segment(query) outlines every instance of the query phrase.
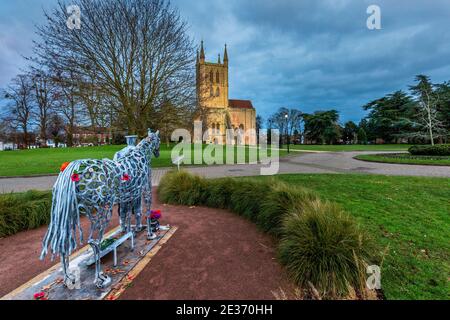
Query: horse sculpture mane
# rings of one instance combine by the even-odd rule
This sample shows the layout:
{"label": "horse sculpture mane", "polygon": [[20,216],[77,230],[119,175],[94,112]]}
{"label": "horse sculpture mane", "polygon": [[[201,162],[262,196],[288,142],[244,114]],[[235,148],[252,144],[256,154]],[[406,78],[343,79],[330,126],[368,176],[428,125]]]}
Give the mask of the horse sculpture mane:
{"label": "horse sculpture mane", "polygon": [[[150,167],[152,155],[159,156],[159,132],[153,133],[149,130],[148,136],[144,139],[134,148],[115,160],[105,159],[101,160],[87,159],[73,161],[60,173],[53,188],[51,215],[51,221],[43,241],[41,260],[45,257],[50,249],[52,256],[60,255],[66,282],[75,282],[74,276],[68,272],[68,258],[77,246],[77,230],[79,234],[79,242],[83,242],[83,235],[80,223],[80,214],[87,215],[91,223],[88,241],[94,252],[96,267],[95,283],[99,288],[108,284],[111,279],[100,270],[100,245],[112,215],[114,205],[120,204],[120,216],[122,231],[127,232],[131,231],[130,220],[130,213],[134,212],[136,219],[136,231],[140,231],[142,227],[141,220],[141,202],[143,196],[146,207],[146,214],[150,215],[151,199],[151,171]],[[147,237],[152,239],[153,235],[147,218]]]}

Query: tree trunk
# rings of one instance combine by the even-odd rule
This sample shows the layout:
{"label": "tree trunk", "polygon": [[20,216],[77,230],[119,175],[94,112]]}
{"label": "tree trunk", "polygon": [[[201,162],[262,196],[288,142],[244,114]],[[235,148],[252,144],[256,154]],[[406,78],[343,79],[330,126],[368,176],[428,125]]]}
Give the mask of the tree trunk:
{"label": "tree trunk", "polygon": [[67,140],[67,145],[68,147],[72,147],[74,145],[73,140],[73,131],[74,127],[73,124],[69,123],[66,131],[67,135],[66,142]]}
{"label": "tree trunk", "polygon": [[42,140],[43,142],[42,144],[45,148],[47,145],[46,128],[45,126],[41,126],[40,135],[41,142]]}

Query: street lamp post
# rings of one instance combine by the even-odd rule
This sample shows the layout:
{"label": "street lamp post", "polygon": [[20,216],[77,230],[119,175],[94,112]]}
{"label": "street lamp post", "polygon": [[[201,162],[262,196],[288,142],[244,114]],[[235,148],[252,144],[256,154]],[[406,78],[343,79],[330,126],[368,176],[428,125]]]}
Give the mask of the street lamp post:
{"label": "street lamp post", "polygon": [[287,144],[287,148],[289,154],[290,152],[290,144],[289,146],[290,142],[289,136],[288,125],[288,114],[285,114],[286,124],[286,132]]}

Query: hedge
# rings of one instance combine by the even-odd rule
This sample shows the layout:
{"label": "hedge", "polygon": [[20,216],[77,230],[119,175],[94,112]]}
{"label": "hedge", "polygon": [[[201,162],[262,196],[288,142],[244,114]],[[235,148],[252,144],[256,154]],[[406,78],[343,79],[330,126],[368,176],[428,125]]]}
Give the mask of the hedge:
{"label": "hedge", "polygon": [[435,145],[433,146],[429,145],[423,146],[425,145],[416,145],[409,148],[408,151],[411,155],[415,155],[436,156],[450,156],[450,144],[443,144],[439,145]]}

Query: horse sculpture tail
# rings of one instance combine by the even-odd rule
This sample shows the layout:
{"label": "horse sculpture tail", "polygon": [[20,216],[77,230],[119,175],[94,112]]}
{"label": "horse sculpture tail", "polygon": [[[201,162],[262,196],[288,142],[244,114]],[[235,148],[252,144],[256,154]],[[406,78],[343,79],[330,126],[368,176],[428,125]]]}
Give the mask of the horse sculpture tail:
{"label": "horse sculpture tail", "polygon": [[52,259],[57,254],[70,255],[73,250],[77,247],[76,233],[77,227],[80,235],[80,241],[82,241],[82,235],[76,191],[76,187],[72,177],[79,169],[81,161],[73,161],[68,165],[64,171],[60,173],[53,187],[52,192],[51,222],[42,243],[43,247],[40,257],[41,261],[47,255],[49,247],[52,253]]}

